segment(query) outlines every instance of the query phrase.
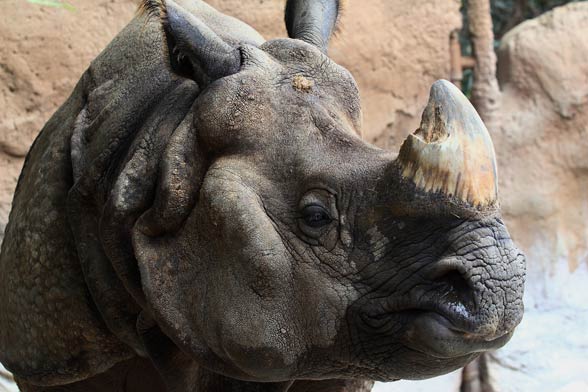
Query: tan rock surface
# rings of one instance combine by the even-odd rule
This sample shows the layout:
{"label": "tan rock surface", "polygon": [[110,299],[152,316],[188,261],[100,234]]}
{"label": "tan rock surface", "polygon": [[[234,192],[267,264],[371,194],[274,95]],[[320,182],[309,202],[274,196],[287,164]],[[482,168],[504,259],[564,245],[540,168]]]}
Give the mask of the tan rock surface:
{"label": "tan rock surface", "polygon": [[541,274],[552,271],[556,260],[567,260],[570,273],[583,262],[588,263],[588,41],[588,3],[573,3],[518,26],[505,36],[499,51],[499,81],[503,90],[499,121],[500,127],[493,136],[501,170],[501,182],[503,211],[509,220],[511,229],[528,253],[531,274],[537,268]]}
{"label": "tan rock surface", "polygon": [[27,151],[35,136],[58,106],[62,104],[89,63],[134,14],[136,2],[129,0],[74,1],[76,12],[50,7],[43,7],[20,0],[8,0],[3,2],[3,14],[0,20],[0,108],[0,216],[0,234],[4,230],[14,187]]}
{"label": "tan rock surface", "polygon": [[588,39],[588,2],[570,4],[519,25],[504,37],[498,55],[499,80],[502,90],[500,107],[493,136],[498,159],[503,212],[515,240],[525,249],[527,257],[526,316],[512,340],[504,349],[492,355],[489,365],[495,391],[575,391],[588,390],[588,335],[585,330],[588,319],[588,169]]}

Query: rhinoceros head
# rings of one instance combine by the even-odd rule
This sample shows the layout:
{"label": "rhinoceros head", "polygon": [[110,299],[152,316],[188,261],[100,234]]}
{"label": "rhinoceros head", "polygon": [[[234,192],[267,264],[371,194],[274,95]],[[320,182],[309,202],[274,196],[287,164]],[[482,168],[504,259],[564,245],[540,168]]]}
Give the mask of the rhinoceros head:
{"label": "rhinoceros head", "polygon": [[[289,21],[290,38],[256,44],[227,42],[181,6],[171,1],[151,3],[153,12],[161,17],[171,68],[176,74],[195,80],[201,88],[184,125],[172,138],[160,165],[160,176],[152,207],[139,218],[133,229],[133,246],[148,307],[159,327],[184,351],[210,369],[239,379],[273,381],[301,378],[371,378],[381,380],[430,377],[461,367],[481,352],[505,345],[521,318],[524,257],[512,241],[498,212],[496,163],[489,133],[468,100],[447,81],[435,82],[419,129],[405,140],[399,154],[383,151],[361,140],[360,98],[352,75],[326,55],[326,43],[332,27],[315,30]],[[327,9],[327,20],[335,20]]]}

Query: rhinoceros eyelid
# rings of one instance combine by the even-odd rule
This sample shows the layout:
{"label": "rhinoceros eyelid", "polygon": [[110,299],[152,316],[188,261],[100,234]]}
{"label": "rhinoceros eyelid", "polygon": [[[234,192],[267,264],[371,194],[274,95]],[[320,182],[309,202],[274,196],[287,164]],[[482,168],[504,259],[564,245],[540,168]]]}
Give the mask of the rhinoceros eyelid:
{"label": "rhinoceros eyelid", "polygon": [[327,189],[321,188],[314,188],[307,191],[300,199],[298,204],[298,208],[301,212],[306,206],[313,205],[318,205],[322,207],[328,211],[332,218],[336,219],[338,215],[336,208],[336,203],[337,197],[335,193]]}
{"label": "rhinoceros eyelid", "polygon": [[328,185],[326,185],[321,181],[322,182],[317,181],[316,183],[312,182],[307,186],[305,191],[304,192],[304,196],[313,192],[326,193],[330,194],[335,197],[336,197],[338,193],[335,189]]}
{"label": "rhinoceros eyelid", "polygon": [[323,188],[313,188],[308,191],[300,198],[297,210],[298,220],[298,227],[302,236],[301,238],[312,245],[318,245],[323,242],[319,240],[325,236],[338,225],[339,217],[336,200],[336,195],[329,191]]}

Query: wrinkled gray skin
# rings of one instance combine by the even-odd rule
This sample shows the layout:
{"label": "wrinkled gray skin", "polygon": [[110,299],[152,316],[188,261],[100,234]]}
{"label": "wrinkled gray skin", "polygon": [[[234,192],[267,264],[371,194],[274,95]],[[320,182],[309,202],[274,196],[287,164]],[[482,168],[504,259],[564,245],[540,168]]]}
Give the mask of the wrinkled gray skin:
{"label": "wrinkled gray skin", "polygon": [[[325,1],[319,10],[304,1],[292,1],[286,18],[290,36],[301,38],[265,41],[249,27],[195,0],[169,1],[165,40],[158,17],[137,16],[90,66],[67,101],[48,122],[31,149],[19,181],[0,260],[0,361],[13,371],[24,391],[58,390],[107,391],[369,391],[372,380],[419,379],[446,373],[461,367],[484,350],[498,347],[507,342],[521,317],[524,257],[512,242],[496,209],[480,210],[440,195],[426,195],[400,176],[394,154],[373,147],[359,138],[361,118],[358,90],[350,74],[323,54],[336,17],[337,3]],[[157,13],[159,5],[151,1],[150,13]]]}

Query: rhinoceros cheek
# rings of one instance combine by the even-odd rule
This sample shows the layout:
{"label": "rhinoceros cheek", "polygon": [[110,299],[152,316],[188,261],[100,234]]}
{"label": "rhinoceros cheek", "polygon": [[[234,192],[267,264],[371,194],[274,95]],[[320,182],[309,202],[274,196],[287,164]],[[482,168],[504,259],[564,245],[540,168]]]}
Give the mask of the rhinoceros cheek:
{"label": "rhinoceros cheek", "polygon": [[223,356],[225,361],[236,367],[244,373],[250,375],[253,379],[277,381],[287,380],[292,377],[297,365],[301,351],[297,339],[293,334],[292,327],[281,320],[279,316],[267,314],[252,314],[251,309],[239,308],[232,308],[225,313],[222,322],[219,335],[222,353],[217,353]]}

